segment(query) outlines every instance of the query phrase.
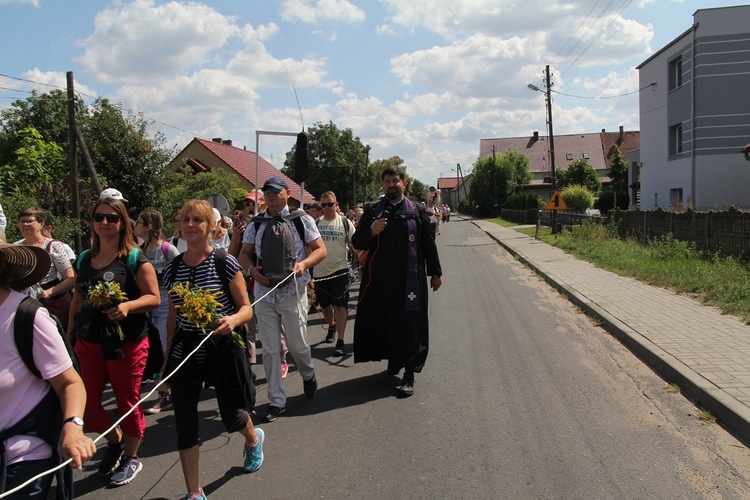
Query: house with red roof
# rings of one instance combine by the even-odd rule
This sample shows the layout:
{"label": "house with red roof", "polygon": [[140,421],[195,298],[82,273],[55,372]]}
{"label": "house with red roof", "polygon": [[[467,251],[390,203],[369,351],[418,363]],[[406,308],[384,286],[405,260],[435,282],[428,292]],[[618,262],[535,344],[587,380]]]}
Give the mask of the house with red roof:
{"label": "house with red roof", "polygon": [[459,177],[439,177],[437,187],[440,194],[440,199],[439,203],[447,204],[453,211],[457,211],[461,201],[468,199],[473,174],[469,173],[468,175]]}
{"label": "house with red roof", "polygon": [[214,137],[211,141],[195,137],[175,158],[169,166],[175,171],[184,166],[189,166],[196,173],[209,171],[218,168],[236,177],[238,186],[250,192],[255,190],[256,168],[256,158],[258,169],[258,188],[262,187],[266,179],[276,176],[285,179],[291,191],[289,202],[289,207],[299,207],[301,196],[305,204],[313,202],[315,197],[307,191],[302,192],[302,187],[284,174],[261,156],[251,151],[233,146],[232,141]]}
{"label": "house with red roof", "polygon": [[[628,164],[628,153],[640,149],[640,131],[625,131],[621,126],[618,132],[607,132],[603,128],[600,133],[554,135],[555,163],[556,169],[567,170],[568,164],[583,158],[595,169],[603,184],[608,184],[611,180],[608,174],[616,146],[620,149],[624,161]],[[530,183],[520,187],[531,191],[546,199],[550,196],[551,180],[551,167],[548,137],[542,136],[537,132],[530,136],[521,137],[486,139],[480,139],[480,157],[488,157],[493,154],[503,154],[511,150],[515,150],[529,157],[532,179]]]}

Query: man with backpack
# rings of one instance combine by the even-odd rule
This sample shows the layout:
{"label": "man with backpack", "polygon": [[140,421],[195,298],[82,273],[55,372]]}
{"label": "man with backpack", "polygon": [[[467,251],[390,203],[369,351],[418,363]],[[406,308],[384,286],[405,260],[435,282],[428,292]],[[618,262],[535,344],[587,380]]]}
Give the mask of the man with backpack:
{"label": "man with backpack", "polygon": [[281,376],[281,325],[284,325],[287,346],[295,361],[303,381],[304,392],[307,397],[312,397],[318,388],[309,344],[307,340],[307,315],[309,306],[305,287],[311,278],[308,269],[316,265],[326,257],[326,249],[314,220],[300,208],[290,211],[287,202],[291,194],[287,183],[282,177],[272,177],[265,181],[262,189],[267,207],[266,212],[259,214],[247,225],[239,258],[240,264],[255,281],[254,296],[262,299],[255,304],[255,316],[258,322],[259,334],[264,349],[263,364],[268,384],[269,409],[264,417],[264,422],[272,422],[285,412],[286,400],[285,386]]}
{"label": "man with backpack", "polygon": [[315,288],[317,301],[329,326],[325,342],[330,344],[337,337],[334,353],[335,356],[344,356],[346,352],[344,338],[348,312],[349,290],[349,280],[351,239],[356,229],[350,220],[337,212],[338,205],[335,194],[331,191],[327,191],[320,196],[323,217],[315,221],[327,250],[327,257],[315,267]]}

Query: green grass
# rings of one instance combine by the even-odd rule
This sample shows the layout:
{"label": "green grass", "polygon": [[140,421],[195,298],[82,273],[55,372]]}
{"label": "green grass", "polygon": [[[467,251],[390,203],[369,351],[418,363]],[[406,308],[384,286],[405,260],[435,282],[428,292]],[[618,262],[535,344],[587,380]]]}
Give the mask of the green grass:
{"label": "green grass", "polygon": [[[642,245],[635,241],[618,239],[615,235],[613,228],[593,223],[574,228],[573,232],[564,231],[558,236],[551,235],[549,228],[540,228],[540,240],[556,246],[581,259],[618,274],[635,278],[652,285],[673,290],[679,293],[688,294],[708,304],[719,308],[723,313],[737,316],[750,324],[750,263],[712,253],[697,251],[693,245],[669,237]],[[527,235],[534,236],[535,228],[517,229]]]}

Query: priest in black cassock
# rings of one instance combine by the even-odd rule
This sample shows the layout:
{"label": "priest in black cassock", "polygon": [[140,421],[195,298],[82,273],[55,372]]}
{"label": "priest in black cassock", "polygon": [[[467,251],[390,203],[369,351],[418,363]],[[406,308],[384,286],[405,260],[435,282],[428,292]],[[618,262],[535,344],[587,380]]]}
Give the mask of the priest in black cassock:
{"label": "priest in black cassock", "polygon": [[381,174],[382,188],[385,195],[377,202],[366,207],[353,236],[353,246],[358,249],[367,250],[354,329],[354,362],[388,360],[388,371],[394,376],[404,369],[403,381],[399,390],[402,397],[411,396],[414,390],[414,373],[420,373],[427,358],[429,342],[428,295],[427,276],[430,276],[430,286],[434,292],[442,285],[442,273],[433,230],[424,208],[405,197],[405,173],[399,167],[387,167]]}

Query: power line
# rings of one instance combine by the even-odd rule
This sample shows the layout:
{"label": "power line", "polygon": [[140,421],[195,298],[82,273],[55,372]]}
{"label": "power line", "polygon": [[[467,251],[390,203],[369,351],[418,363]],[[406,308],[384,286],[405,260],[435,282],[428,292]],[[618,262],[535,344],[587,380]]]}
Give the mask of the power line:
{"label": "power line", "polygon": [[652,83],[636,90],[623,94],[616,95],[612,96],[579,96],[565,93],[560,91],[552,90],[552,92],[558,94],[570,97],[582,99],[591,99],[595,100],[610,99],[616,98],[623,97],[635,94],[645,89],[652,87],[656,85],[656,83]]}

